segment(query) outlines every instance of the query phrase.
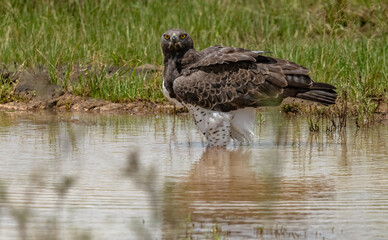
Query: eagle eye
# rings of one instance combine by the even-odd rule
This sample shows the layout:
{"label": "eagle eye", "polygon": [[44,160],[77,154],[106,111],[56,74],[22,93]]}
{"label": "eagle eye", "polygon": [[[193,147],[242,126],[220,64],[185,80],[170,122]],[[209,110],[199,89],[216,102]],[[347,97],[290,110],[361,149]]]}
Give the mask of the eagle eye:
{"label": "eagle eye", "polygon": [[171,39],[170,38],[170,36],[166,34],[164,34],[164,38],[167,40]]}
{"label": "eagle eye", "polygon": [[181,39],[185,39],[187,35],[185,34],[181,34],[180,37]]}

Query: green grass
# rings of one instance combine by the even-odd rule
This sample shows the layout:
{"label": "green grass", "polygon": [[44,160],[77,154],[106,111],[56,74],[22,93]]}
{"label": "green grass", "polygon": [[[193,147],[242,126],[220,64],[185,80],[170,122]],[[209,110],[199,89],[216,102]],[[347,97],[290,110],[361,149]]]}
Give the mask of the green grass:
{"label": "green grass", "polygon": [[14,83],[7,78],[2,78],[4,77],[0,76],[0,104],[14,101],[16,98],[14,94],[13,93],[15,85],[15,83]]}
{"label": "green grass", "polygon": [[79,64],[93,66],[126,66],[132,67],[147,63],[158,65],[162,65],[163,59],[160,47],[160,37],[165,30],[175,27],[183,28],[191,34],[197,49],[201,49],[217,44],[260,50],[273,51],[271,55],[291,60],[310,68],[315,81],[332,83],[337,86],[341,97],[346,93],[348,101],[359,104],[361,109],[369,109],[374,99],[379,98],[387,102],[388,75],[388,2],[383,0],[320,0],[273,1],[223,0],[175,1],[61,0],[3,0],[0,9],[0,63],[10,66],[15,62],[30,67],[43,65],[47,67],[53,82],[66,87],[71,86],[76,94],[115,101],[129,101],[136,100],[163,101],[160,84],[162,80],[160,74],[138,76],[129,71],[123,71],[113,74],[106,73],[103,67],[97,72],[84,77],[77,83],[68,80],[73,68],[69,66],[64,78],[58,78],[55,73],[58,66]]}
{"label": "green grass", "polygon": [[80,75],[75,83],[68,85],[72,85],[72,91],[77,95],[88,97],[107,99],[113,102],[125,102],[141,100],[150,100],[158,102],[164,101],[164,97],[160,89],[161,85],[160,80],[161,73],[156,72],[152,73],[136,73],[135,69],[129,69],[126,67],[122,67],[112,73],[109,72],[106,66],[101,66],[94,70],[88,71],[83,75]]}

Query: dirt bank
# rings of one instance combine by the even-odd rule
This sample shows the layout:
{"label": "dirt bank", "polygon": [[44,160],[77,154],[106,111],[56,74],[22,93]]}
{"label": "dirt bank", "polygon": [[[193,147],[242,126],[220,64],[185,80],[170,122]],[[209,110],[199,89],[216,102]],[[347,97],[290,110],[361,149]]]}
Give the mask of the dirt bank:
{"label": "dirt bank", "polygon": [[68,93],[64,93],[59,96],[48,99],[34,99],[26,101],[20,101],[0,104],[0,110],[13,111],[42,110],[68,111],[77,112],[115,112],[126,111],[132,114],[142,114],[159,112],[162,113],[170,113],[174,112],[174,106],[169,104],[145,102],[139,101],[128,103],[113,103],[108,101],[89,98],[85,98]]}
{"label": "dirt bank", "polygon": [[[145,101],[139,101],[120,103],[114,103],[109,101],[87,97],[77,96],[72,93],[71,89],[64,89],[57,85],[51,83],[49,73],[43,68],[30,69],[11,72],[4,69],[0,70],[2,84],[6,81],[13,84],[13,95],[16,97],[6,103],[0,104],[0,110],[13,111],[47,110],[81,112],[93,112],[97,113],[108,112],[128,112],[132,114],[167,113],[173,113],[177,111],[172,104],[166,102],[162,103],[156,103]],[[314,114],[317,112],[311,111],[311,106],[317,106],[317,104],[302,100],[289,98],[283,101],[283,112],[294,114],[301,113]],[[388,123],[387,103],[379,101],[372,117],[373,121]],[[159,67],[151,65],[142,65],[135,70],[138,73],[162,71]],[[70,81],[78,81],[79,75],[84,74],[86,68],[80,68],[74,67]],[[343,103],[339,103],[330,107],[330,111],[335,116],[339,116],[339,112],[343,111]],[[359,107],[353,103],[346,106],[348,113],[344,116],[354,115],[358,114],[351,114]],[[119,69],[116,67],[107,67],[107,71],[113,73]],[[58,68],[59,75],[65,74],[65,68]]]}
{"label": "dirt bank", "polygon": [[[84,112],[112,112],[125,111],[134,114],[141,114],[159,112],[164,112],[166,113],[174,111],[174,106],[167,103],[155,103],[144,101],[138,101],[126,103],[114,103],[109,101],[87,97],[76,96],[71,91],[63,89],[59,86],[51,83],[49,75],[46,70],[40,68],[11,72],[4,69],[0,72],[2,82],[7,81],[15,84],[13,92],[16,100],[0,104],[0,110],[15,111],[40,110],[46,110]],[[137,68],[136,72],[156,71],[161,71],[158,67],[151,65],[145,65]],[[78,76],[84,72],[80,69],[74,72],[70,80],[78,79]],[[116,67],[109,67],[110,71],[117,71]]]}

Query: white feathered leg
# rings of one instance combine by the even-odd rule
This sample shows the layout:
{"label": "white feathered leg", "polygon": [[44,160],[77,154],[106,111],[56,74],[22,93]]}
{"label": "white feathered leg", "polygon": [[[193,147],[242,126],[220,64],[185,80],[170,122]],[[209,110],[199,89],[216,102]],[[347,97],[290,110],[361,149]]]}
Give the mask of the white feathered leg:
{"label": "white feathered leg", "polygon": [[231,128],[231,138],[238,142],[241,142],[245,140],[249,142],[250,142],[254,134],[254,127],[256,123],[256,112],[255,108],[242,108],[244,109],[240,109],[230,112],[232,113],[231,124],[230,122]]}
{"label": "white feathered leg", "polygon": [[230,131],[231,127],[230,122],[231,118],[231,114],[227,113],[217,112],[211,112],[209,117],[208,120],[207,124],[208,126],[207,130],[206,135],[207,140],[210,147],[218,147],[225,146],[230,143]]}
{"label": "white feathered leg", "polygon": [[231,122],[232,114],[228,113],[214,111],[191,105],[187,105],[187,106],[195,121],[195,123],[199,130],[206,138],[210,147],[215,147],[226,146],[230,141],[230,131],[231,127],[230,122]]}
{"label": "white feathered leg", "polygon": [[206,135],[206,130],[207,126],[206,124],[209,110],[204,109],[202,108],[187,104],[188,105],[186,105],[190,113],[194,119],[195,123],[199,130],[203,135]]}
{"label": "white feathered leg", "polygon": [[207,139],[209,146],[225,146],[230,143],[231,138],[232,139],[239,143],[246,141],[250,142],[252,138],[256,121],[256,112],[255,108],[245,108],[229,112],[222,112],[214,111],[191,105],[187,105],[187,106],[195,121],[195,123],[199,130]]}

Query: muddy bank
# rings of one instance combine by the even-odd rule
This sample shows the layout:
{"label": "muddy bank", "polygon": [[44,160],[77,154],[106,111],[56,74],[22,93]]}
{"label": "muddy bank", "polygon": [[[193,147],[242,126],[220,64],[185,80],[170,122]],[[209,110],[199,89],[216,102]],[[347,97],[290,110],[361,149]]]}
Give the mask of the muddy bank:
{"label": "muddy bank", "polygon": [[[106,112],[128,112],[132,114],[163,113],[172,113],[185,111],[185,109],[176,109],[175,106],[167,102],[157,103],[146,101],[139,101],[116,103],[110,101],[74,95],[70,86],[66,90],[59,86],[51,83],[49,74],[45,68],[41,68],[22,70],[12,72],[3,68],[0,70],[2,85],[6,82],[13,84],[13,92],[14,98],[0,105],[0,110],[15,111],[50,110],[58,111],[89,112],[99,113]],[[344,102],[339,102],[334,106],[326,107],[304,100],[288,98],[284,100],[281,108],[282,112],[295,115],[300,113],[317,115],[315,109],[323,108],[327,113],[327,115],[341,117],[358,116],[357,109],[360,107],[355,104],[346,104],[346,112],[344,116],[340,116],[342,111],[344,111]],[[387,103],[379,101],[374,110],[370,120],[379,122],[388,123]],[[143,74],[161,72],[162,68],[152,65],[147,64],[133,69],[127,69],[126,71],[134,71],[134,74]],[[69,79],[73,82],[79,80],[79,76],[94,70],[92,66],[85,67],[73,66],[72,73]],[[57,68],[58,78],[63,78],[66,73],[66,66],[62,66]],[[112,66],[103,68],[109,74],[114,73],[121,70],[118,67]]]}
{"label": "muddy bank", "polygon": [[[84,112],[102,112],[127,111],[134,114],[150,113],[155,112],[165,112],[169,113],[174,111],[174,105],[167,103],[155,103],[144,101],[139,101],[123,103],[114,103],[109,101],[87,97],[77,96],[71,91],[71,87],[67,90],[55,84],[51,84],[49,73],[43,68],[11,72],[6,70],[1,71],[2,80],[14,83],[14,88],[13,92],[16,100],[0,104],[0,110],[17,111],[40,110],[46,110]],[[70,77],[70,81],[74,82],[78,80],[79,76],[91,70],[86,68],[74,67]],[[136,70],[139,74],[148,71],[154,71],[155,67],[151,65],[145,65]],[[118,67],[107,67],[108,74],[118,71]],[[65,67],[58,67],[59,76],[63,77],[65,71]],[[302,101],[287,99],[284,104],[291,104],[295,102],[302,103]],[[161,69],[156,70],[161,72]]]}
{"label": "muddy bank", "polygon": [[[164,112],[168,113],[174,111],[174,106],[167,103],[155,103],[144,101],[139,101],[120,103],[114,103],[109,101],[87,97],[78,96],[74,95],[71,89],[64,89],[56,84],[52,84],[48,72],[42,68],[37,68],[12,72],[5,69],[1,69],[1,80],[3,84],[6,81],[14,84],[13,94],[15,99],[0,105],[0,110],[13,111],[46,110],[84,112],[112,112],[125,111],[134,114],[140,114],[158,112]],[[143,74],[148,72],[161,71],[160,67],[149,65],[144,65],[136,68],[135,73]],[[77,81],[80,75],[84,74],[92,67],[81,68],[77,66],[70,77],[70,81]],[[113,66],[107,68],[108,73],[113,73],[119,70]],[[65,74],[65,67],[58,69],[59,75]]]}
{"label": "muddy bank", "polygon": [[162,113],[171,113],[175,111],[173,105],[161,103],[144,102],[140,101],[125,103],[113,103],[108,101],[89,98],[85,98],[68,93],[64,93],[59,96],[48,99],[34,99],[26,101],[20,101],[0,104],[0,110],[13,111],[47,110],[81,112],[93,112],[97,113],[102,112],[120,112],[125,111],[134,114],[142,114],[159,112]]}

